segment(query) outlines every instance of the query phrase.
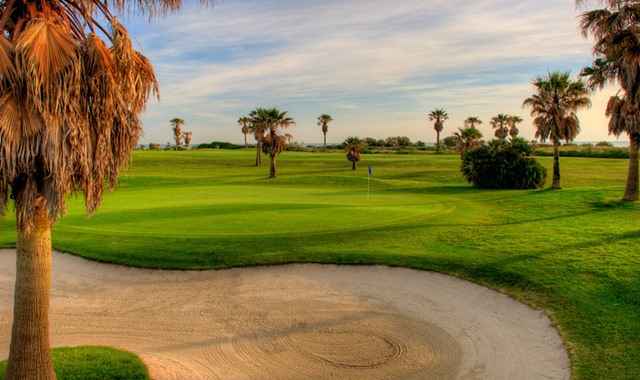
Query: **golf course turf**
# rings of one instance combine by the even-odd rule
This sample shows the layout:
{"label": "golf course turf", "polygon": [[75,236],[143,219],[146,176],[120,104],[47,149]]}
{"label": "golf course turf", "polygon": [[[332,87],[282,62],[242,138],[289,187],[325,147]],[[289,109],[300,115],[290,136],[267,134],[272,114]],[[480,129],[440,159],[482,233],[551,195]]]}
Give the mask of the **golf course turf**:
{"label": "golf course turf", "polygon": [[[284,152],[278,159],[278,179],[268,179],[268,162],[261,167],[253,167],[255,151],[198,150],[194,151],[135,152],[132,167],[122,175],[120,190],[105,197],[100,209],[92,218],[85,217],[82,198],[69,200],[68,214],[57,223],[52,234],[54,248],[96,260],[146,267],[174,269],[204,269],[300,262],[351,264],[379,264],[429,270],[452,274],[505,292],[549,314],[567,344],[575,379],[640,379],[640,227],[637,219],[640,204],[621,202],[629,160],[620,159],[560,158],[563,190],[504,191],[472,189],[461,177],[459,155],[364,154],[356,172],[342,154]],[[9,214],[0,231],[0,247],[15,247],[15,218]],[[552,157],[539,157],[540,162],[551,172]],[[370,180],[367,167],[373,168]]]}

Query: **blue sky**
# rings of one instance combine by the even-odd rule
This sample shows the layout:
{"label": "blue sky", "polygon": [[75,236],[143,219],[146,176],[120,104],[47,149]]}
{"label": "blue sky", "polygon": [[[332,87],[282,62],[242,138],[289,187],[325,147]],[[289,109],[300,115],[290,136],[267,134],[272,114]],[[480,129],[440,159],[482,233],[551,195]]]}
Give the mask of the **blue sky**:
{"label": "blue sky", "polygon": [[[522,137],[533,139],[530,112],[520,106],[532,93],[531,79],[550,70],[570,70],[574,76],[594,59],[591,55],[592,42],[582,38],[577,29],[578,11],[573,0],[485,0],[474,2],[463,0],[324,0],[218,0],[214,7],[195,6],[193,1],[179,13],[151,21],[129,17],[123,20],[140,50],[153,62],[161,88],[161,102],[151,101],[143,118],[145,133],[142,143],[171,141],[170,118],[179,117],[187,121],[183,129],[193,131],[193,142],[228,141],[239,143],[244,140],[236,121],[258,106],[284,109],[298,122],[290,131],[297,142],[313,143],[322,142],[322,132],[315,122],[318,115],[328,112],[335,120],[329,125],[328,142],[339,142],[350,136],[385,138],[389,136],[407,136],[414,141],[435,141],[435,132],[426,115],[435,108],[444,108],[451,118],[445,122],[443,137],[453,134],[467,116],[478,116],[484,123],[479,127],[486,137],[493,136],[488,120],[500,113],[519,115],[525,119],[520,128]],[[604,111],[607,99],[616,89],[594,94],[592,110],[579,112],[582,130],[577,141],[615,140],[615,136],[608,136]]]}

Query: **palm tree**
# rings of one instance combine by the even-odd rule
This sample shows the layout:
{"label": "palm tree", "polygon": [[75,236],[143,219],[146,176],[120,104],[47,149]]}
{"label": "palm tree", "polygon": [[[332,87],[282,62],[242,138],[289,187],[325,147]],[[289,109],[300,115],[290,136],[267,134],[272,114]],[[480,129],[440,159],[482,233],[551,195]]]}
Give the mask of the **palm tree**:
{"label": "palm tree", "polygon": [[357,137],[349,137],[344,141],[345,147],[345,151],[347,159],[352,163],[352,170],[356,170],[356,166],[360,159],[362,149],[367,145],[365,141]]}
{"label": "palm tree", "polygon": [[237,122],[241,127],[241,130],[244,136],[245,149],[249,148],[248,147],[247,140],[247,134],[251,132],[250,131],[249,127],[251,122],[251,118],[247,116],[243,116],[238,119]]}
{"label": "palm tree", "polygon": [[443,109],[435,109],[434,111],[430,112],[428,116],[430,121],[435,121],[434,128],[437,133],[436,152],[438,155],[440,146],[440,134],[443,129],[443,122],[449,118],[447,112]]}
{"label": "palm tree", "polygon": [[261,166],[262,162],[262,144],[265,133],[268,127],[268,125],[265,119],[266,117],[265,108],[256,108],[255,110],[251,111],[248,117],[251,121],[248,127],[249,133],[253,134],[256,141],[256,157],[255,166]]}
{"label": "palm tree", "polygon": [[295,124],[294,120],[287,116],[287,111],[280,111],[276,108],[265,109],[263,108],[258,108],[251,112],[254,126],[259,126],[262,131],[263,135],[261,139],[261,146],[262,152],[269,155],[270,159],[270,178],[276,178],[276,156],[286,149],[286,143],[292,139],[292,135],[280,133],[280,129],[287,128]]}
{"label": "palm tree", "polygon": [[83,191],[87,213],[92,214],[100,205],[105,185],[110,190],[115,189],[122,166],[129,161],[132,149],[138,144],[142,128],[139,117],[151,95],[157,94],[158,86],[152,65],[147,58],[135,50],[126,29],[118,22],[112,11],[123,13],[129,12],[159,16],[175,11],[181,7],[181,2],[168,0],[160,1],[24,1],[3,1],[0,10],[0,214],[4,215],[10,190],[16,212],[17,224],[17,257],[13,323],[9,357],[5,379],[55,379],[50,353],[48,316],[51,280],[51,227],[66,210],[66,195]]}
{"label": "palm tree", "polygon": [[171,120],[170,121],[170,122],[174,136],[175,144],[175,149],[177,150],[181,145],[182,137],[182,133],[181,126],[185,124],[184,120],[176,117]]}
{"label": "palm tree", "polygon": [[477,124],[478,125],[482,124],[482,121],[476,116],[470,116],[464,121],[464,125],[468,127],[475,128]]}
{"label": "palm tree", "polygon": [[543,142],[550,138],[554,146],[554,160],[552,189],[561,189],[559,161],[559,147],[561,139],[567,142],[573,141],[580,131],[579,122],[576,112],[581,109],[589,108],[591,104],[585,83],[579,80],[570,81],[570,72],[552,71],[546,77],[536,76],[533,81],[536,92],[532,97],[524,100],[523,107],[531,107],[531,115],[534,119],[533,123],[536,128],[535,136]]}
{"label": "palm tree", "polygon": [[482,134],[474,125],[470,123],[472,125],[457,129],[460,130],[453,135],[456,137],[456,150],[463,156],[468,151],[476,148],[481,145]]}
{"label": "palm tree", "polygon": [[[623,201],[636,201],[640,199],[640,175],[639,166],[640,144],[640,54],[640,30],[637,23],[640,18],[640,9],[637,1],[603,0],[598,3],[606,7],[585,12],[580,17],[580,28],[584,37],[593,36],[595,41],[593,52],[596,58],[591,67],[584,68],[580,75],[587,78],[587,86],[591,89],[601,89],[607,84],[618,83],[621,88],[620,92],[609,100],[605,114],[610,118],[608,129],[609,133],[618,136],[625,132],[630,138],[630,160],[625,191]],[[587,4],[588,0],[578,0],[577,5]]]}
{"label": "palm tree", "polygon": [[494,135],[497,139],[504,140],[508,137],[509,131],[508,125],[509,116],[504,114],[499,114],[491,119],[490,124],[495,130]]}
{"label": "palm tree", "polygon": [[516,125],[524,120],[520,116],[514,115],[509,115],[507,121],[509,129],[509,136],[511,136],[511,138],[517,137],[519,133],[519,130]]}
{"label": "palm tree", "polygon": [[322,127],[322,131],[324,136],[324,152],[326,152],[326,135],[328,131],[328,123],[334,120],[332,118],[330,115],[326,114],[321,114],[323,115],[318,116],[318,120],[317,125]]}
{"label": "palm tree", "polygon": [[183,132],[182,135],[184,142],[185,148],[188,149],[190,148],[190,144],[192,136],[192,132],[190,131],[185,131],[187,132]]}

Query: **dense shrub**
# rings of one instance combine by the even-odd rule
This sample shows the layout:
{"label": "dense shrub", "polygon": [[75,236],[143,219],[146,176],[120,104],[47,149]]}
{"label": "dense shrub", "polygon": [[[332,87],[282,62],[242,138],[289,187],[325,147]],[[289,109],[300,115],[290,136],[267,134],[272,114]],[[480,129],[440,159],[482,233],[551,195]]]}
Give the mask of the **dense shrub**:
{"label": "dense shrub", "polygon": [[452,149],[456,147],[457,142],[458,138],[454,135],[450,136],[445,137],[442,141],[442,144],[447,148],[448,148]]}
{"label": "dense shrub", "polygon": [[198,145],[197,149],[203,149],[207,148],[212,149],[243,149],[245,145],[238,145],[227,142],[214,141],[209,144],[202,144]]}
{"label": "dense shrub", "polygon": [[546,179],[546,169],[531,156],[533,148],[525,139],[514,138],[512,142],[493,140],[488,144],[468,151],[464,154],[461,169],[465,179],[475,187],[485,189],[533,189],[542,187]]}
{"label": "dense shrub", "polygon": [[[586,148],[582,149],[560,150],[560,157],[578,157],[601,158],[614,158],[629,159],[629,152],[628,148],[607,148],[601,149]],[[539,150],[536,153],[537,156],[553,156],[553,151]]]}

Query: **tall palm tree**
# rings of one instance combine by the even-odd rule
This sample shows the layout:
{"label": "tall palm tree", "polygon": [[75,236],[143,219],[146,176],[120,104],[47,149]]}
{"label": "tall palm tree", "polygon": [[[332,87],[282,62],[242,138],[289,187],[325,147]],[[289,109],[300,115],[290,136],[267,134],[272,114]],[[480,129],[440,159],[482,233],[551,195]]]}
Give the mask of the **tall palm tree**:
{"label": "tall palm tree", "polygon": [[241,127],[241,130],[244,136],[245,149],[249,148],[248,147],[247,138],[247,134],[251,132],[250,131],[249,127],[251,122],[251,118],[247,116],[243,116],[238,119],[237,122]]}
{"label": "tall palm tree", "polygon": [[476,116],[470,116],[464,121],[464,125],[468,127],[475,128],[477,124],[478,125],[482,124],[482,120],[478,119],[480,118]]}
{"label": "tall palm tree", "polygon": [[519,133],[519,129],[517,128],[517,124],[521,123],[523,120],[520,116],[514,115],[509,115],[508,117],[509,135],[512,138],[517,137]]}
{"label": "tall palm tree", "polygon": [[253,125],[260,125],[263,131],[263,136],[261,140],[261,146],[262,152],[269,155],[270,159],[270,178],[276,178],[276,156],[285,150],[287,142],[291,140],[293,136],[281,132],[280,130],[295,125],[295,121],[291,118],[287,116],[287,111],[280,111],[276,108],[265,109],[263,108],[257,108],[251,113],[253,120]]}
{"label": "tall palm tree", "polygon": [[440,147],[440,134],[443,129],[443,122],[449,118],[447,112],[443,109],[435,109],[434,111],[430,112],[428,116],[430,121],[434,121],[434,128],[437,133],[436,152],[438,155]]}
{"label": "tall palm tree", "polygon": [[324,137],[324,152],[326,152],[326,135],[328,131],[328,123],[334,120],[332,118],[330,115],[326,114],[321,114],[323,115],[318,116],[318,120],[317,125],[321,126]]}
{"label": "tall palm tree", "polygon": [[505,140],[509,133],[509,116],[504,114],[499,114],[491,119],[490,124],[495,130],[494,135],[497,138],[501,140]]}
{"label": "tall palm tree", "polygon": [[347,159],[352,163],[352,170],[356,170],[357,162],[361,161],[360,160],[361,154],[362,149],[367,145],[365,141],[357,137],[349,137],[344,141],[345,147],[345,151]]}
{"label": "tall palm tree", "polygon": [[569,72],[552,71],[546,77],[536,76],[532,82],[537,93],[524,100],[523,107],[531,107],[531,115],[534,119],[533,123],[536,128],[535,136],[543,142],[550,138],[554,146],[554,159],[552,188],[561,189],[559,158],[559,147],[561,139],[567,142],[573,141],[580,131],[579,122],[576,112],[581,109],[589,108],[591,104],[585,83],[579,80],[571,81]]}
{"label": "tall palm tree", "polygon": [[171,127],[174,135],[175,147],[176,151],[182,144],[182,136],[183,138],[181,126],[185,124],[184,120],[176,117],[171,120],[170,121]]}
{"label": "tall palm tree", "polygon": [[[596,1],[606,7],[585,12],[580,16],[580,28],[585,39],[591,34],[595,41],[593,53],[596,58],[592,65],[582,70],[581,75],[587,78],[587,84],[590,89],[601,89],[607,84],[618,83],[621,88],[620,92],[609,100],[605,114],[610,118],[608,129],[609,133],[618,136],[625,132],[630,138],[630,160],[625,191],[623,201],[636,201],[640,199],[640,173],[639,166],[640,144],[640,57],[638,53],[640,49],[640,8],[637,1],[609,0]],[[586,4],[588,0],[579,0],[575,2],[580,6]]]}
{"label": "tall palm tree", "polygon": [[141,132],[139,116],[151,95],[157,94],[158,86],[152,65],[147,58],[135,50],[126,29],[117,21],[112,12],[146,14],[153,17],[173,12],[181,7],[181,2],[169,0],[142,0],[131,2],[122,0],[46,1],[23,0],[19,1],[1,1],[0,13],[0,214],[4,214],[11,191],[17,218],[17,257],[13,323],[6,379],[55,379],[50,355],[48,315],[51,279],[51,226],[66,210],[66,195],[83,191],[87,213],[92,214],[100,205],[105,185],[111,190],[115,188],[121,168],[129,160],[132,149],[137,145]]}

